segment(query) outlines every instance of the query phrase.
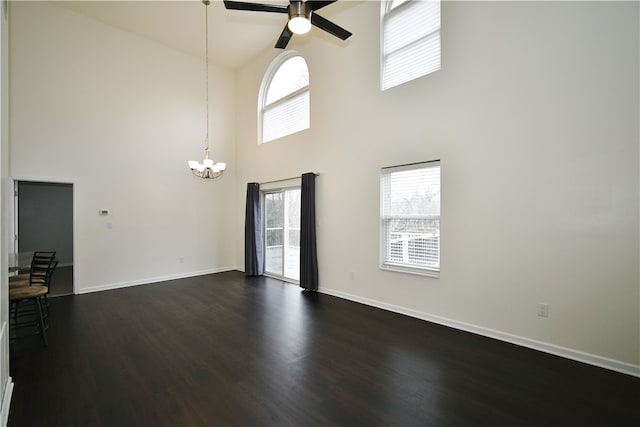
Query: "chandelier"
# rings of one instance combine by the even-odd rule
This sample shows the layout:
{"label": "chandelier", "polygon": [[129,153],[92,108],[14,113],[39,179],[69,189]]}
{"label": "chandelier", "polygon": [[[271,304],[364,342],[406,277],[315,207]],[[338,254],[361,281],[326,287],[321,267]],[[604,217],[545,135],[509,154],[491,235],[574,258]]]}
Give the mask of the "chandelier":
{"label": "chandelier", "polygon": [[210,3],[210,0],[202,0],[202,2],[205,6],[205,52],[206,74],[205,80],[206,92],[206,123],[205,146],[205,157],[202,163],[195,160],[190,160],[187,164],[195,176],[204,179],[215,179],[222,175],[226,167],[226,163],[222,162],[215,163],[209,156],[209,79],[208,38],[208,7]]}

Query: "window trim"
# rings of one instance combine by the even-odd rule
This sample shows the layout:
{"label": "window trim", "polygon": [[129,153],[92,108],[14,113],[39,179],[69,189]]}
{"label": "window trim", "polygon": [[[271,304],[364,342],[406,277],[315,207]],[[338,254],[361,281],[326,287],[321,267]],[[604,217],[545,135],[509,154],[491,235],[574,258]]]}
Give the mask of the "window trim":
{"label": "window trim", "polygon": [[[435,160],[423,161],[400,165],[384,167],[380,169],[380,187],[379,240],[379,269],[387,271],[398,272],[430,277],[439,278],[441,271],[441,261],[442,253],[440,241],[438,247],[438,255],[440,263],[438,268],[428,267],[421,267],[390,263],[385,257],[386,240],[385,229],[385,221],[392,216],[384,216],[384,189],[382,183],[382,179],[385,174],[389,173],[388,170],[398,171],[419,169],[438,166],[440,170],[440,189],[442,189],[442,166],[440,158]],[[438,217],[441,222],[442,212],[442,200],[440,200],[440,214]],[[441,224],[438,229],[439,240],[441,237]],[[420,215],[427,217],[432,217],[435,215]]]}
{"label": "window trim", "polygon": [[[309,105],[309,127],[293,133],[264,142],[263,132],[264,126],[264,112],[269,109],[274,108],[293,98],[306,92],[310,92],[310,72],[307,59],[298,52],[293,50],[287,50],[274,58],[264,74],[259,90],[257,106],[257,144],[260,145],[277,140],[310,128],[311,117],[311,105]],[[297,56],[301,57],[305,62],[309,76],[309,84],[267,105],[266,101],[268,90],[275,75],[282,65],[290,59]]]}

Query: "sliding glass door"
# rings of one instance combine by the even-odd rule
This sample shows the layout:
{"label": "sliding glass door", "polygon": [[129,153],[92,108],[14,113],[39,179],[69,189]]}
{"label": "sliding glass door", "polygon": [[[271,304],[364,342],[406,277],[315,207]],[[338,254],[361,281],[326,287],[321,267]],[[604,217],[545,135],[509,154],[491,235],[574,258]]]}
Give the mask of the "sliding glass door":
{"label": "sliding glass door", "polygon": [[265,218],[263,222],[264,226],[265,255],[265,273],[293,281],[299,281],[300,235],[300,188],[295,188],[267,192],[264,196]]}

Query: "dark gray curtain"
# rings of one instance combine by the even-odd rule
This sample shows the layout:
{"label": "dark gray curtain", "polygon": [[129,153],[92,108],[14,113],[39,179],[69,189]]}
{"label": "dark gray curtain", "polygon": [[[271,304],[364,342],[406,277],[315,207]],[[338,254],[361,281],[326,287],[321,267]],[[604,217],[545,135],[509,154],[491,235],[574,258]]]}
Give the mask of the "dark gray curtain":
{"label": "dark gray curtain", "polygon": [[260,188],[258,183],[247,183],[246,203],[245,226],[245,274],[252,276],[259,276],[264,273],[264,269],[262,253],[261,212],[260,193]]}
{"label": "dark gray curtain", "polygon": [[318,270],[317,259],[315,205],[315,173],[306,173],[302,175],[301,198],[301,223],[300,246],[300,285],[303,289],[315,291],[318,289]]}

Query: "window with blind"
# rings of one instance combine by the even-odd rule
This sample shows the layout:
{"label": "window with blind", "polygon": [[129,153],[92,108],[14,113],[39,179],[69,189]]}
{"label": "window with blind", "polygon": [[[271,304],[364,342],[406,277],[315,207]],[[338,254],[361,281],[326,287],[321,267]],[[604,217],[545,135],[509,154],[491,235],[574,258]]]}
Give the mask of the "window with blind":
{"label": "window with blind", "polygon": [[430,161],[421,163],[383,168],[381,174],[381,268],[420,274],[437,275],[440,270],[440,161]]}
{"label": "window with blind", "polygon": [[309,74],[307,64],[303,57],[291,52],[287,52],[276,59],[265,76],[262,87],[260,99],[259,112],[260,126],[259,143],[264,143],[310,128],[309,95]]}
{"label": "window with blind", "polygon": [[385,90],[417,78],[431,73],[440,69],[441,48],[440,43],[440,0],[387,0],[381,2],[381,32],[382,36],[381,63],[381,89]]}

